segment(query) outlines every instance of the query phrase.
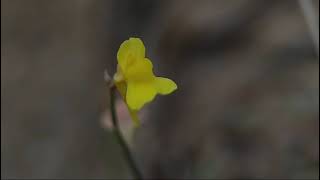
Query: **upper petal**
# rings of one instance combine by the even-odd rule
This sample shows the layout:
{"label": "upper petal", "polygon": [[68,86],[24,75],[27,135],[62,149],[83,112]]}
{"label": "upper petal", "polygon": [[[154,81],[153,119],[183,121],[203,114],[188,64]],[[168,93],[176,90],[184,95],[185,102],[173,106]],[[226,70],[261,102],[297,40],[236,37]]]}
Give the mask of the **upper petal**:
{"label": "upper petal", "polygon": [[130,67],[128,67],[125,75],[129,82],[130,81],[150,81],[154,79],[155,77],[153,73],[153,67],[152,63],[149,59],[145,58],[144,58],[134,62]]}
{"label": "upper petal", "polygon": [[130,39],[125,41],[121,44],[117,54],[118,63],[119,63],[123,71],[126,71],[127,67],[131,64],[135,62],[136,60],[143,59],[145,56],[145,47],[141,39],[137,38],[130,38]]}

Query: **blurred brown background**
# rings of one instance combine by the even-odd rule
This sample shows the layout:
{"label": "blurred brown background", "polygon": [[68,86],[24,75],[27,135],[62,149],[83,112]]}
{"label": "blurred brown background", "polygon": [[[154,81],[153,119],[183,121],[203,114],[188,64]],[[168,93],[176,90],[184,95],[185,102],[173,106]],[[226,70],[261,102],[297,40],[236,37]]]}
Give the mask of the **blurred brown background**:
{"label": "blurred brown background", "polygon": [[[145,123],[137,130],[131,143],[138,163],[145,177],[152,178],[306,178],[319,178],[319,60],[299,5],[295,0],[182,0],[144,1],[118,0],[1,0],[1,178],[130,178],[131,176],[117,143],[111,133],[102,127],[101,117],[108,107],[108,89],[103,78],[105,68],[113,75],[116,65],[116,53],[121,42],[131,37],[141,37],[147,47],[147,57],[153,60],[156,74],[167,76],[175,80],[180,88],[172,95],[159,98],[145,108],[147,114]],[[318,13],[319,1],[315,0],[314,5]]]}

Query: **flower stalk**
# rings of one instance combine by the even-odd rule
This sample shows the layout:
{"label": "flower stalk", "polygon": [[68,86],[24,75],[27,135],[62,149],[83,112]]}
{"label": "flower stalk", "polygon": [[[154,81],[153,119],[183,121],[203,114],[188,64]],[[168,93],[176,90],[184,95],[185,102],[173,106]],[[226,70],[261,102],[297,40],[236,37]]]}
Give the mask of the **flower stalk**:
{"label": "flower stalk", "polygon": [[137,179],[143,179],[142,177],[142,173],[140,172],[136,163],[135,162],[131,152],[130,151],[129,147],[124,138],[121,132],[116,112],[115,99],[116,98],[115,96],[116,88],[113,83],[112,83],[110,87],[110,102],[111,116],[113,127],[113,132],[123,152],[123,154],[132,172],[133,176]]}

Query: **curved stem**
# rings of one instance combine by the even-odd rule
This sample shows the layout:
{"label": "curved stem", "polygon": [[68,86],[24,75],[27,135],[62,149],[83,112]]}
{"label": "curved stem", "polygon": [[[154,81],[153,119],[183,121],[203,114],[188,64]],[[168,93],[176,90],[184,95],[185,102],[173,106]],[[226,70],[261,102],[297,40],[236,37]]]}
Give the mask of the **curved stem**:
{"label": "curved stem", "polygon": [[114,85],[110,87],[110,101],[111,117],[114,128],[113,130],[116,137],[122,149],[124,156],[126,159],[130,168],[131,168],[133,174],[136,179],[142,179],[142,175],[137,166],[132,155],[126,142],[121,132],[118,122],[115,105],[115,87]]}

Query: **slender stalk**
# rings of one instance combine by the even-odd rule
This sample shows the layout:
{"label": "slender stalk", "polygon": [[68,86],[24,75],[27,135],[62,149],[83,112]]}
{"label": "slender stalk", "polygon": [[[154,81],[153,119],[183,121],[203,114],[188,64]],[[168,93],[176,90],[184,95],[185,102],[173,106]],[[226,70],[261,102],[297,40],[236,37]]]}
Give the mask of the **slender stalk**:
{"label": "slender stalk", "polygon": [[113,127],[113,130],[115,135],[122,149],[124,157],[125,157],[127,161],[129,166],[131,169],[133,174],[136,179],[143,179],[142,176],[142,175],[138,168],[130,151],[129,148],[128,144],[126,143],[124,138],[121,132],[118,122],[115,105],[115,87],[113,84],[110,88],[110,101],[111,117],[114,129]]}

